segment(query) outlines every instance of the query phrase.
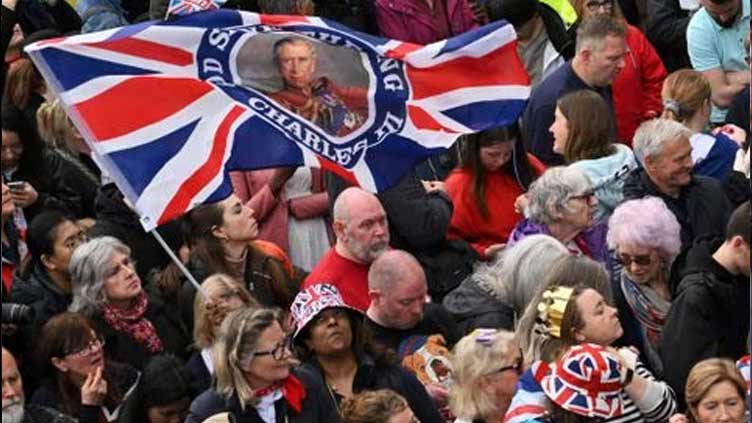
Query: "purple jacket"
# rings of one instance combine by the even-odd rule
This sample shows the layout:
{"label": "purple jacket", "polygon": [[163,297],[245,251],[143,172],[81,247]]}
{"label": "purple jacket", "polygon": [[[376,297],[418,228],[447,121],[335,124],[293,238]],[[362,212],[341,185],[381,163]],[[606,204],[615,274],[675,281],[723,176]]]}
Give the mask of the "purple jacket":
{"label": "purple jacket", "polygon": [[[588,257],[601,263],[607,263],[608,257],[608,251],[606,241],[607,225],[603,223],[597,223],[589,229],[580,233],[576,236],[574,241],[579,245],[584,244],[589,251]],[[547,225],[531,219],[522,219],[515,228],[508,240],[507,247],[510,247],[524,238],[530,235],[538,234],[551,235]]]}
{"label": "purple jacket", "polygon": [[[447,16],[435,17],[431,14],[424,0],[375,0],[375,9],[378,28],[381,35],[388,38],[424,45],[457,35],[477,27],[474,17],[467,0],[433,0],[443,2]],[[442,25],[436,20],[448,18],[451,33],[445,35],[441,30]]]}

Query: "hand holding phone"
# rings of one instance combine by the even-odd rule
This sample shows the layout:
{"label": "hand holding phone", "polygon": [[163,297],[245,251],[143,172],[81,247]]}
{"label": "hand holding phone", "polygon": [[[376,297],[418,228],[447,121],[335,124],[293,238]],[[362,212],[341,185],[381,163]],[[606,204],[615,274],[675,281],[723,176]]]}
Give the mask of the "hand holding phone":
{"label": "hand holding phone", "polygon": [[22,181],[12,181],[5,183],[12,192],[22,192],[25,190],[25,186],[26,182]]}

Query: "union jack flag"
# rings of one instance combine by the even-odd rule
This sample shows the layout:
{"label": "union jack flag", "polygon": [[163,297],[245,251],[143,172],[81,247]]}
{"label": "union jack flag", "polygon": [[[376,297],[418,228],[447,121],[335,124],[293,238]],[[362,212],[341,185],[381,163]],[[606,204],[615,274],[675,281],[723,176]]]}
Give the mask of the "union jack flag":
{"label": "union jack flag", "polygon": [[749,354],[737,360],[736,364],[737,368],[742,375],[746,383],[747,389],[749,395],[750,389],[750,356]]}
{"label": "union jack flag", "polygon": [[166,14],[166,17],[184,15],[206,10],[212,10],[219,9],[225,2],[225,0],[170,0]]}
{"label": "union jack flag", "polygon": [[[232,192],[228,171],[285,166],[324,167],[370,191],[380,191],[392,186],[418,162],[451,146],[459,135],[514,122],[524,107],[530,91],[528,76],[517,54],[514,27],[504,22],[494,23],[450,39],[423,46],[361,34],[336,23],[315,17],[266,15],[227,10],[217,10],[182,16],[167,22],[149,22],[100,32],[39,42],[26,49],[53,91],[59,96],[77,127],[99,158],[102,166],[134,206],[146,231],[181,215],[200,203],[220,201]],[[328,132],[320,125],[289,110],[266,91],[243,82],[239,64],[245,44],[274,35],[299,37],[329,48],[345,49],[356,58],[350,63],[336,63],[339,68],[361,67],[367,77],[367,112],[360,127],[345,134]]]}
{"label": "union jack flag", "polygon": [[549,368],[544,363],[539,361],[534,364],[520,376],[515,394],[504,418],[504,423],[522,423],[541,418],[547,415],[548,400],[542,388],[538,382],[548,372]]}

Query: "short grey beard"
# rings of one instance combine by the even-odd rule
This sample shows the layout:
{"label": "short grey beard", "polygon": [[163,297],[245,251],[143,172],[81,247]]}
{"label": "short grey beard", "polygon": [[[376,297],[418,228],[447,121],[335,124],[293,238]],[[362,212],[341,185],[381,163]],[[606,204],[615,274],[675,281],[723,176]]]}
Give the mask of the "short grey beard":
{"label": "short grey beard", "polygon": [[22,423],[24,416],[24,407],[22,402],[18,402],[14,404],[3,408],[2,411],[2,423]]}

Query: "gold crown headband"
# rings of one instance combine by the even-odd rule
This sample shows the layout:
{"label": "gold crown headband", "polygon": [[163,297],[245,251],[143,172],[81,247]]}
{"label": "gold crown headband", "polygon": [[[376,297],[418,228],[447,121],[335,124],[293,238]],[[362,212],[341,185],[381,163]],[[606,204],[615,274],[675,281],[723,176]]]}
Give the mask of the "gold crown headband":
{"label": "gold crown headband", "polygon": [[548,335],[555,338],[561,338],[561,324],[566,307],[573,293],[574,289],[569,287],[554,287],[543,292],[541,301],[537,304],[538,317],[538,321],[544,324],[548,330]]}

